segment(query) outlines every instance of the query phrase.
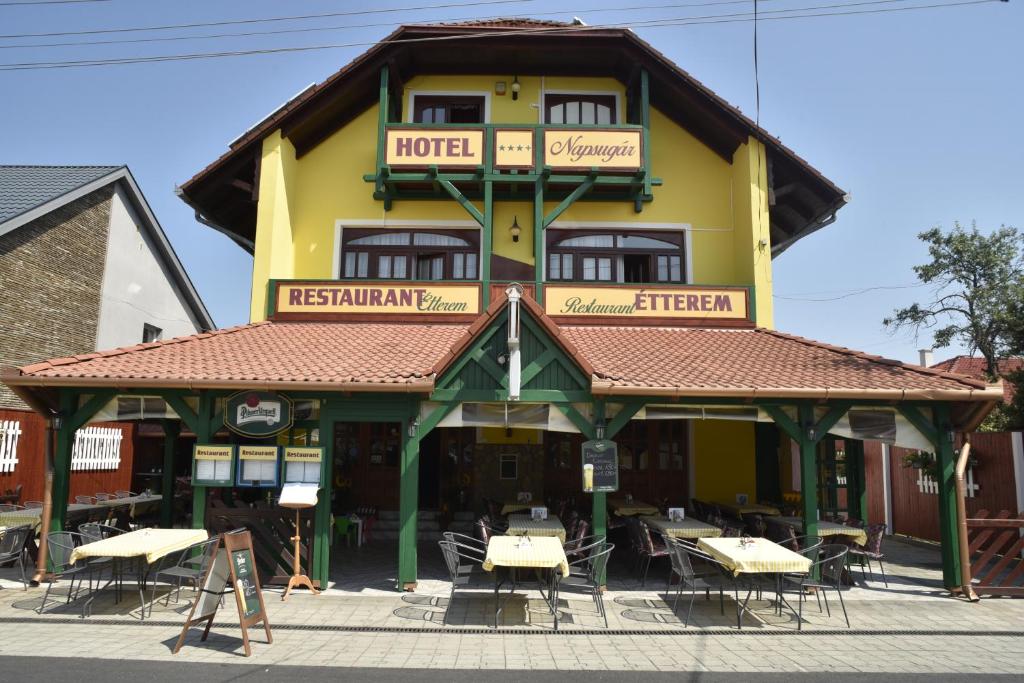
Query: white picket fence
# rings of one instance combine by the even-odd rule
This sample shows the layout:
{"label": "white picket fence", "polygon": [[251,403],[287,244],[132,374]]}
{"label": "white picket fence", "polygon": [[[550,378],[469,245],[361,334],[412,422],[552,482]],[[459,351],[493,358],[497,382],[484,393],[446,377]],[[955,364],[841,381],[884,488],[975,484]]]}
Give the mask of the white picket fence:
{"label": "white picket fence", "polygon": [[87,427],[76,431],[71,463],[71,470],[99,470],[118,469],[120,462],[120,448],[123,437],[121,428]]}
{"label": "white picket fence", "polygon": [[18,461],[17,453],[19,438],[22,433],[20,421],[8,420],[10,421],[0,421],[0,473],[13,472]]}
{"label": "white picket fence", "polygon": [[[918,479],[916,483],[918,488],[921,493],[937,495],[939,491],[939,486],[938,481],[933,478],[922,470],[919,470]],[[965,489],[966,497],[970,498],[974,498],[980,487],[974,480],[973,471],[973,466],[966,469],[965,478]]]}

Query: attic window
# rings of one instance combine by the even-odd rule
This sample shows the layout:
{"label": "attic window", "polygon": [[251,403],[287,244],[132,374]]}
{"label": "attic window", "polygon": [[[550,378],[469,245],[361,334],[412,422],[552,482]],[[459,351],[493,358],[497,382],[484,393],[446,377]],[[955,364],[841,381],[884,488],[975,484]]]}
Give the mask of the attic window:
{"label": "attic window", "polygon": [[616,125],[616,99],[614,95],[570,94],[560,94],[544,93],[545,123],[551,124],[586,125]]}
{"label": "attic window", "polygon": [[485,98],[481,96],[462,96],[414,95],[413,100],[413,122],[418,123],[432,124],[439,123],[470,124],[479,124],[484,123]]}

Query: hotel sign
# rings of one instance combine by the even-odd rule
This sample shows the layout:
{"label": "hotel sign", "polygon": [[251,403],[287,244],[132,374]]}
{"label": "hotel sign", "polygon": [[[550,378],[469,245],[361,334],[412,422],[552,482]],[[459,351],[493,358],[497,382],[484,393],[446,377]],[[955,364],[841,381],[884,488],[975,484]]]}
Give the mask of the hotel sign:
{"label": "hotel sign", "polygon": [[447,168],[473,168],[484,163],[484,131],[480,129],[422,129],[388,128],[386,132],[386,142],[385,163],[390,166],[399,167],[425,168],[432,165]]}
{"label": "hotel sign", "polygon": [[650,287],[547,285],[544,290],[545,310],[548,315],[555,317],[590,318],[619,318],[625,321],[637,321],[645,319],[715,321],[749,321],[748,293],[745,288],[665,287]]}
{"label": "hotel sign", "polygon": [[640,129],[602,129],[583,128],[579,129],[544,129],[544,164],[556,170],[581,170],[596,168],[608,171],[636,171],[642,167],[642,134]]}
{"label": "hotel sign", "polygon": [[366,314],[376,316],[394,315],[404,318],[412,315],[437,316],[477,316],[481,310],[481,290],[479,284],[419,283],[402,285],[392,282],[280,282],[276,283],[275,318],[329,318],[339,315]]}

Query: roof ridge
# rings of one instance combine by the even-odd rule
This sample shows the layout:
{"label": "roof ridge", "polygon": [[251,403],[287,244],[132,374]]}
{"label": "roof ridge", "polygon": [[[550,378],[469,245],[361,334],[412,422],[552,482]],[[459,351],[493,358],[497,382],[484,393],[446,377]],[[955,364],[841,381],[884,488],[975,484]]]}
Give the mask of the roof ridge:
{"label": "roof ridge", "polygon": [[787,339],[810,346],[876,363],[897,367],[924,375],[940,377],[957,381],[965,385],[983,389],[991,386],[990,384],[967,376],[908,363],[839,346],[800,336],[760,327],[753,331],[783,339]]}
{"label": "roof ridge", "polygon": [[130,352],[141,351],[208,338],[212,336],[235,333],[248,329],[270,324],[270,321],[263,320],[225,328],[176,337],[169,339],[132,345],[60,358],[51,359],[19,367],[21,374],[31,373],[50,368],[65,366],[88,361],[98,358],[122,355]]}

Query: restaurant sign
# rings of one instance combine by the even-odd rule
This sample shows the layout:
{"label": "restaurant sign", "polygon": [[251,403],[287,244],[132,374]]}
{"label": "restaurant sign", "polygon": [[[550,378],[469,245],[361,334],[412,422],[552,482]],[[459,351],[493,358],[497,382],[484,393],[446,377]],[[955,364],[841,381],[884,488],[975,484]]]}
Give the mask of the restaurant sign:
{"label": "restaurant sign", "polygon": [[472,168],[483,164],[484,129],[424,129],[388,128],[386,132],[386,142],[385,163],[390,166],[399,167],[425,168],[431,165],[446,168]]}
{"label": "restaurant sign", "polygon": [[227,397],[223,411],[225,424],[230,430],[242,435],[256,437],[271,436],[291,427],[293,420],[292,404],[289,398],[273,392],[257,391],[242,391]]}
{"label": "restaurant sign", "polygon": [[654,319],[729,321],[744,321],[749,319],[748,294],[746,288],[662,287],[648,287],[548,285],[544,289],[545,310],[548,316],[582,318],[620,318],[628,320]]}
{"label": "restaurant sign", "polygon": [[480,284],[418,283],[399,286],[393,283],[364,281],[357,284],[340,282],[276,282],[275,317],[288,318],[332,317],[338,314],[360,314],[408,316],[413,315],[446,316],[475,316],[480,314]]}

